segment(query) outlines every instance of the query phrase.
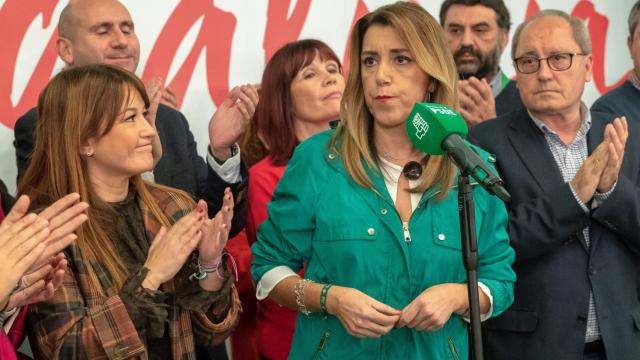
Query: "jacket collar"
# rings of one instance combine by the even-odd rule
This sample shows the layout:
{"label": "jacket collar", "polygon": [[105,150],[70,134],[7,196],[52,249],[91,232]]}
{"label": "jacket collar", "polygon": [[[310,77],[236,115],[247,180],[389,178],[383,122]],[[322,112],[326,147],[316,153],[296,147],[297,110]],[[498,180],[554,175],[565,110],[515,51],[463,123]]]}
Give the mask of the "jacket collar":
{"label": "jacket collar", "polygon": [[556,163],[542,132],[535,124],[525,108],[518,111],[518,114],[511,123],[508,135],[510,141],[518,156],[521,158],[524,165],[528,170],[537,184],[546,192],[564,182],[561,174],[557,166],[549,166]]}

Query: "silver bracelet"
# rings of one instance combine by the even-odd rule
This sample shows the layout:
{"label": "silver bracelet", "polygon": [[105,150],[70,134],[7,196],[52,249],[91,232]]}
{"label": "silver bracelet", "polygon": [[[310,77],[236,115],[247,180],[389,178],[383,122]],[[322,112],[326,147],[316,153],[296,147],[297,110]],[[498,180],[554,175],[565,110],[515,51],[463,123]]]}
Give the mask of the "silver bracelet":
{"label": "silver bracelet", "polygon": [[220,265],[222,262],[222,256],[220,261],[215,264],[214,266],[210,267],[203,266],[200,262],[200,260],[198,256],[197,263],[197,267],[196,271],[189,276],[189,280],[202,280],[206,278],[207,278],[208,274],[211,273],[216,273],[216,276],[217,274],[219,278],[223,278],[219,275],[219,271],[218,269]]}
{"label": "silver bracelet", "polygon": [[305,289],[309,283],[313,283],[313,281],[309,279],[300,279],[294,286],[294,293],[296,297],[296,303],[298,307],[299,312],[307,316],[312,313],[306,307],[304,299],[305,299],[304,294]]}

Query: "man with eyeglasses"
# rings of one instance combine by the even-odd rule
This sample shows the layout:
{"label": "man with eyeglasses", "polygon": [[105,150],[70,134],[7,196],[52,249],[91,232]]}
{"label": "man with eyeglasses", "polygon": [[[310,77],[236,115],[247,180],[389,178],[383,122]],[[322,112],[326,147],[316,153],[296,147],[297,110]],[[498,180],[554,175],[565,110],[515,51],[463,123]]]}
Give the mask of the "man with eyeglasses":
{"label": "man with eyeglasses", "polygon": [[514,303],[505,313],[484,323],[485,357],[494,360],[511,359],[528,360],[551,359],[640,359],[640,305],[636,286],[640,249],[640,129],[613,115],[589,111],[581,100],[585,84],[592,79],[592,60],[590,40],[584,22],[558,10],[545,10],[531,17],[516,30],[513,41],[512,56],[516,70],[516,79],[525,108],[471,128],[469,139],[496,156],[496,165],[512,197],[508,205],[511,243],[517,254],[513,267],[517,274]]}
{"label": "man with eyeglasses", "polygon": [[621,85],[602,96],[592,105],[591,110],[606,112],[621,116],[625,116],[631,121],[640,121],[640,29],[637,25],[640,20],[640,1],[637,1],[632,7],[628,17],[628,21],[629,35],[627,39],[627,44],[633,63],[634,67],[628,80]]}
{"label": "man with eyeglasses", "polygon": [[463,116],[469,126],[471,126],[521,108],[522,104],[515,82],[510,80],[500,69],[500,58],[509,40],[510,20],[509,11],[502,0],[445,0],[441,6],[440,11],[440,22],[444,30],[449,47],[453,55],[460,78],[458,82],[459,113]]}

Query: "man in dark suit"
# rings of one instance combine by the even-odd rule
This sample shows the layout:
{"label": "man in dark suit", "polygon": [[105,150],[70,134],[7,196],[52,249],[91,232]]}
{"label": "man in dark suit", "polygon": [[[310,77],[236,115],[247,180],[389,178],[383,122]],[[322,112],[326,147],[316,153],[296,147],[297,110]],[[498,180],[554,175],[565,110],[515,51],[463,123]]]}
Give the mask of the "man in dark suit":
{"label": "man in dark suit", "polygon": [[[161,146],[154,147],[154,158],[157,164],[150,177],[158,183],[183,190],[208,202],[211,216],[220,209],[225,187],[230,187],[236,199],[236,207],[230,236],[232,237],[244,227],[246,215],[246,202],[239,195],[246,187],[248,173],[242,166],[236,141],[246,126],[255,109],[258,99],[257,91],[251,86],[235,87],[210,120],[208,165],[197,153],[197,146],[184,115],[170,107],[159,103],[163,92],[162,86],[156,81],[154,86],[149,86],[148,90],[152,103],[147,120],[158,129]],[[96,63],[107,63],[135,72],[139,61],[140,47],[133,21],[124,5],[114,0],[78,0],[67,5],[61,14],[58,26],[57,48],[59,57],[69,66],[78,66]],[[33,148],[38,109],[33,108],[18,120],[15,126],[15,145],[19,179],[26,168]]]}
{"label": "man in dark suit", "polygon": [[521,108],[522,104],[515,82],[510,80],[502,71],[499,66],[501,55],[509,40],[510,20],[510,14],[502,0],[445,0],[441,6],[440,13],[440,22],[443,28],[461,79],[458,83],[459,97],[459,105],[458,110],[467,122],[471,126]]}
{"label": "man in dark suit", "polygon": [[627,40],[627,44],[634,66],[631,72],[631,76],[621,85],[605,94],[595,101],[591,108],[593,110],[610,113],[620,116],[626,116],[631,121],[640,121],[640,28],[638,24],[640,21],[640,1],[636,1],[632,7],[628,17],[629,34]]}
{"label": "man in dark suit", "polygon": [[485,355],[487,359],[554,360],[602,359],[623,360],[640,359],[640,305],[636,284],[640,250],[640,126],[612,115],[590,112],[581,100],[585,83],[591,80],[593,59],[587,30],[581,20],[556,10],[545,10],[527,20],[516,30],[512,50],[520,93],[526,108],[473,127],[469,139],[496,156],[496,164],[513,199],[508,205],[511,242],[516,251],[516,261],[513,266],[517,274],[514,303],[508,311],[484,324]]}

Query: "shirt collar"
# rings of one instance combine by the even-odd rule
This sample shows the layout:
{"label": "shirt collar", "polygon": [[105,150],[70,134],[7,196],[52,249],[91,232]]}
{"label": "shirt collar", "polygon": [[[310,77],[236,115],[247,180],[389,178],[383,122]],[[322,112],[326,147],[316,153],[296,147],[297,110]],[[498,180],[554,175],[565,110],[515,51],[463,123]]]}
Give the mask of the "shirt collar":
{"label": "shirt collar", "polygon": [[[494,77],[489,83],[489,85],[491,88],[494,98],[498,96],[499,94],[503,89],[508,81],[508,79],[504,74],[500,68],[499,67],[498,71]],[[504,80],[506,77],[507,81],[505,82]]]}
{"label": "shirt collar", "polygon": [[[585,103],[581,101],[580,106],[581,125],[576,135],[576,139],[578,139],[582,136],[586,135],[590,128],[591,124],[591,114],[588,108]],[[557,135],[557,133],[551,129],[538,118],[537,118],[527,109],[529,115],[533,121],[536,126],[546,135],[552,134]]]}
{"label": "shirt collar", "polygon": [[[395,164],[381,156],[379,156],[379,165],[385,181],[390,181],[394,183],[397,183],[400,176],[402,172],[403,168],[402,166]],[[419,180],[409,180],[410,186],[415,187],[419,182]]]}

